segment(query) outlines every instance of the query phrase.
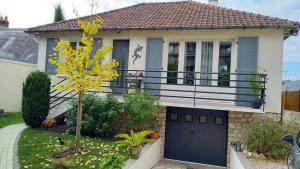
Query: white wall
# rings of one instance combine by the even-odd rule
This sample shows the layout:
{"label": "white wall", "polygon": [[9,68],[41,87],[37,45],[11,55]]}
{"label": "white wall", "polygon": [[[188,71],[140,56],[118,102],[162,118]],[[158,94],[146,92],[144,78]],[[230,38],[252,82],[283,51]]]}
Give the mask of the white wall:
{"label": "white wall", "polygon": [[242,152],[236,152],[231,146],[230,159],[230,169],[253,169],[253,168],[250,164],[249,162],[245,157]]}
{"label": "white wall", "polygon": [[0,87],[0,109],[5,109],[6,112],[17,112],[21,111],[22,89],[22,84],[29,73],[35,70],[36,70],[36,65],[32,64],[14,61],[4,60],[5,59],[0,59],[0,80],[1,78]]}
{"label": "white wall", "polygon": [[[146,44],[147,37],[163,37],[164,41],[162,65],[163,70],[167,71],[168,53],[168,42],[180,42],[179,72],[183,70],[184,58],[184,42],[189,41],[197,41],[196,64],[195,70],[200,70],[201,50],[201,41],[213,41],[214,43],[213,72],[218,71],[218,45],[220,41],[232,41],[231,73],[235,73],[237,66],[237,52],[238,44],[236,44],[237,38],[241,36],[259,36],[258,67],[265,70],[268,75],[268,79],[266,94],[267,95],[266,99],[267,103],[265,108],[265,112],[275,112],[279,113],[281,110],[281,82],[283,46],[283,36],[284,30],[280,29],[249,29],[241,30],[238,29],[234,30],[203,30],[169,31],[135,31],[113,32],[101,32],[96,36],[103,38],[103,45],[112,44],[114,39],[130,39],[130,49],[129,54],[128,69],[138,69],[142,70],[145,68]],[[62,37],[68,39],[79,39],[80,34],[75,32],[65,33],[41,33],[40,37],[39,50],[38,69],[43,71],[45,68],[46,44],[46,37]],[[141,52],[142,58],[137,60],[135,64],[132,63],[134,50],[138,44],[143,45],[143,51]],[[112,54],[110,53],[108,57],[111,58]],[[234,85],[233,81],[230,85]],[[213,87],[211,90],[215,90]]]}
{"label": "white wall", "polygon": [[160,149],[161,139],[159,139],[153,143],[147,143],[145,146],[144,145],[139,158],[135,160],[136,159],[131,159],[127,160],[126,164],[124,168],[125,169],[150,169],[154,167],[160,160]]}

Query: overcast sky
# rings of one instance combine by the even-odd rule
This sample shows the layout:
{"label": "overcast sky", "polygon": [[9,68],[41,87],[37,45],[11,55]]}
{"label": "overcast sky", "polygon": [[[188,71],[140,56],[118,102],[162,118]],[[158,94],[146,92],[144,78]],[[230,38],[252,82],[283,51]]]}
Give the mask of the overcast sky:
{"label": "overcast sky", "polygon": [[[10,27],[19,28],[25,28],[53,22],[54,4],[61,2],[65,12],[66,19],[69,19],[75,17],[73,10],[75,7],[81,16],[88,15],[90,14],[89,0],[0,0],[0,14],[9,16]],[[267,15],[300,22],[300,0],[219,0],[219,6],[226,7]],[[284,52],[284,69],[285,73],[283,73],[283,79],[289,79],[293,80],[300,79],[300,37],[292,37],[285,41]],[[150,2],[171,1],[173,0],[98,0],[101,2],[96,12],[101,12],[131,5],[143,2]],[[209,0],[197,0],[197,1],[206,3]]]}

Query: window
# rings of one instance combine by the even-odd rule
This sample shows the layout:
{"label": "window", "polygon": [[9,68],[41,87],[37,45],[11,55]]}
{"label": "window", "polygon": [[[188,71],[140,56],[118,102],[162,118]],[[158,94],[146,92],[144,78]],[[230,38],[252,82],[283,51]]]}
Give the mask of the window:
{"label": "window", "polygon": [[177,121],[178,117],[177,113],[171,113],[170,115],[170,119],[173,121]]}
{"label": "window", "polygon": [[212,67],[213,53],[213,49],[214,45],[213,42],[203,42],[202,44],[201,61],[201,74],[200,78],[201,78],[200,84],[203,85],[211,85],[212,74]]}
{"label": "window", "polygon": [[218,125],[222,125],[223,123],[223,118],[221,117],[216,117],[216,124]]}
{"label": "window", "polygon": [[192,122],[192,115],[188,114],[186,114],[185,117],[185,122]]}
{"label": "window", "polygon": [[202,123],[207,123],[208,119],[207,116],[203,115],[201,116],[200,117],[199,122]]}
{"label": "window", "polygon": [[218,85],[221,86],[229,86],[230,84],[230,73],[231,55],[231,49],[232,45],[231,42],[220,42],[219,53],[219,66]]}
{"label": "window", "polygon": [[71,48],[75,50],[77,47],[77,42],[70,42],[70,46],[73,47]]}
{"label": "window", "polygon": [[195,64],[196,46],[196,42],[186,42],[185,47],[185,54],[184,71],[186,72],[184,78],[184,84],[193,85],[194,83],[194,78]]}
{"label": "window", "polygon": [[168,61],[168,68],[167,79],[167,83],[172,84],[177,84],[177,76],[178,66],[179,50],[179,43],[171,43],[169,44]]}

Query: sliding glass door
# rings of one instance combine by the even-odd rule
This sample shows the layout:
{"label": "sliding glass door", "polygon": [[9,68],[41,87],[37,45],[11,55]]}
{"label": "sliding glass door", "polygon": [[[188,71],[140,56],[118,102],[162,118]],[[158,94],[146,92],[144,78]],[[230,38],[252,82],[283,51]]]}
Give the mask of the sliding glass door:
{"label": "sliding glass door", "polygon": [[184,72],[186,72],[184,78],[184,84],[191,85],[195,84],[194,83],[194,75],[195,67],[196,49],[196,42],[186,42],[185,45],[185,55],[184,68]]}
{"label": "sliding glass door", "polygon": [[213,55],[213,51],[214,43],[212,42],[202,42],[201,62],[201,72],[200,79],[201,77],[200,84],[203,85],[211,85],[212,73]]}
{"label": "sliding glass door", "polygon": [[218,86],[230,86],[230,74],[231,56],[231,46],[232,46],[231,42],[220,42],[219,53],[219,67],[218,72],[219,70],[218,81]]}
{"label": "sliding glass door", "polygon": [[178,68],[179,50],[179,43],[177,42],[173,43],[171,43],[169,44],[168,59],[168,66],[167,71],[168,69],[167,78],[167,83],[170,84],[177,84],[177,78],[178,72],[177,74]]}

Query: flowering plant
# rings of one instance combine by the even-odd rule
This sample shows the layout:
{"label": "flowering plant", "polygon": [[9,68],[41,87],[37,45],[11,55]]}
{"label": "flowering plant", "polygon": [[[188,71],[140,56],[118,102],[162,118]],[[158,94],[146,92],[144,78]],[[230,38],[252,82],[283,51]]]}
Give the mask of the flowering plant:
{"label": "flowering plant", "polygon": [[144,77],[144,73],[142,72],[131,72],[127,74],[129,75],[127,76],[134,77]]}
{"label": "flowering plant", "polygon": [[142,80],[144,76],[144,73],[142,72],[138,72],[139,71],[135,72],[129,72],[128,75],[129,88],[134,89],[139,89],[141,88]]}
{"label": "flowering plant", "polygon": [[42,123],[42,126],[50,128],[54,126],[56,124],[56,120],[51,118],[49,118],[45,119]]}

